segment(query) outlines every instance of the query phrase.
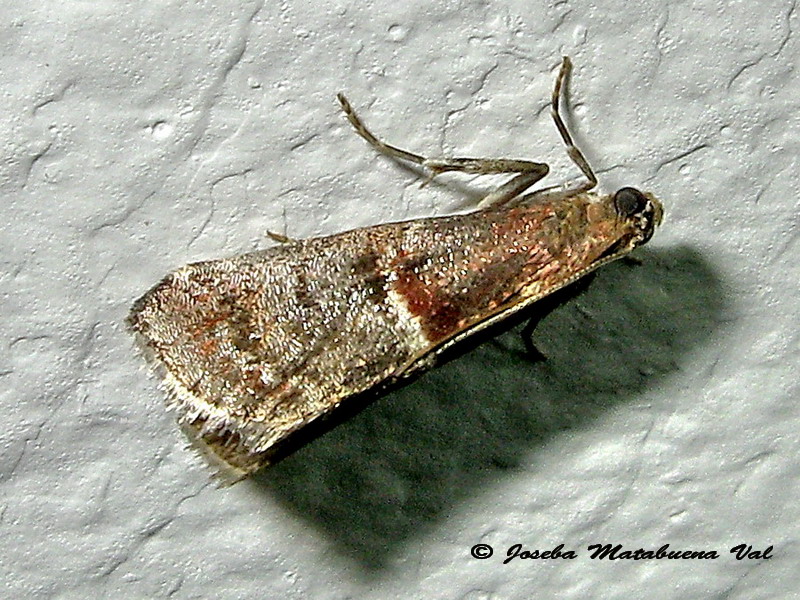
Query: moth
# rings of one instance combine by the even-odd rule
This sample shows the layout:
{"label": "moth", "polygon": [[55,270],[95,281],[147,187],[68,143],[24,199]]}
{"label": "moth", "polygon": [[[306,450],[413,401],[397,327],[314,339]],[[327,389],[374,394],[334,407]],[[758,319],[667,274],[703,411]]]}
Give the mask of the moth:
{"label": "moth", "polygon": [[225,480],[235,481],[277,461],[390,388],[413,379],[439,362],[451,349],[647,242],[662,219],[662,205],[653,195],[627,186],[610,195],[594,193],[597,178],[560,116],[563,84],[571,68],[570,59],[564,56],[551,97],[551,116],[571,158],[586,178],[583,182],[528,191],[550,171],[547,164],[524,160],[469,158],[427,158],[385,143],[370,132],[341,93],[337,97],[346,116],[359,135],[383,155],[418,166],[434,176],[451,171],[472,174],[509,174],[513,177],[485,197],[471,213],[368,226],[325,237],[298,240],[272,235],[282,243],[274,247],[229,258],[192,263],[171,273],[134,303],[127,322],[162,375],[170,406],[192,442]]}

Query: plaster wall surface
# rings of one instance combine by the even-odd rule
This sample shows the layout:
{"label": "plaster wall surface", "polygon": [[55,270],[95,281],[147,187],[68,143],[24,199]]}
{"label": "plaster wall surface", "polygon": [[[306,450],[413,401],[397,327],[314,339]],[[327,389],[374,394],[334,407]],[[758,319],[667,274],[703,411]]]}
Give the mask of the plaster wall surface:
{"label": "plaster wall surface", "polygon": [[[798,122],[800,111],[798,12],[794,0],[751,2],[678,1],[338,2],[46,2],[0,2],[0,258],[0,596],[11,598],[408,598],[479,599],[652,597],[657,598],[789,598],[798,588],[798,370]],[[462,211],[502,179],[448,175],[421,189],[414,174],[377,155],[353,133],[335,103],[335,92],[345,91],[372,128],[386,139],[423,154],[521,157],[550,163],[550,184],[577,178],[549,117],[547,102],[563,54],[573,57],[570,124],[607,192],[627,184],[650,190],[663,200],[667,218],[651,242],[636,253],[642,265],[614,264],[602,270],[587,291],[543,321],[534,339],[548,360],[531,364],[512,331],[373,404],[353,419],[250,481],[218,490],[186,444],[122,322],[133,300],[173,269],[189,262],[232,255],[268,246],[267,229],[302,238],[378,223]],[[716,560],[592,560],[587,546],[607,543],[636,548],[716,551]],[[561,544],[577,558],[503,561],[513,544],[544,551]],[[742,543],[772,557],[737,560],[729,550]],[[495,553],[483,561],[470,555],[475,544],[489,544]]]}

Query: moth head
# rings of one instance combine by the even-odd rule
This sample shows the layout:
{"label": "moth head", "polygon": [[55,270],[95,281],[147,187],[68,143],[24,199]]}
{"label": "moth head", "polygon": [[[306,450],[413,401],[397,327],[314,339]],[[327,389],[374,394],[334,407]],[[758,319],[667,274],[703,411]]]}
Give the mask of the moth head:
{"label": "moth head", "polygon": [[660,225],[663,217],[663,208],[661,204],[652,194],[640,191],[631,187],[624,187],[617,191],[613,197],[614,207],[620,219],[630,222],[633,226],[634,232],[627,245],[632,249],[647,242],[652,236],[656,227]]}

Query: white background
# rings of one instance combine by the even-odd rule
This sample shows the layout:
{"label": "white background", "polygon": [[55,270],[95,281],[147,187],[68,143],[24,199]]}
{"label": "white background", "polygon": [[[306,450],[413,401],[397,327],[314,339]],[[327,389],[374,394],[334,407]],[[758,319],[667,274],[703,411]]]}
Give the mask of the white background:
{"label": "white background", "polygon": [[[8,598],[621,598],[765,598],[787,597],[798,588],[798,247],[798,13],[794,1],[734,2],[419,2],[77,2],[24,2],[0,1],[0,210],[2,214],[0,293],[0,585]],[[267,247],[267,229],[302,238],[374,223],[457,212],[498,182],[449,175],[421,190],[413,174],[372,152],[340,115],[333,95],[344,90],[373,130],[404,147],[424,153],[520,157],[551,163],[551,183],[577,177],[549,118],[546,104],[562,53],[574,58],[571,123],[606,192],[629,183],[661,197],[668,216],[650,244],[637,253],[643,265],[614,264],[601,272],[588,291],[544,321],[535,338],[548,361],[531,365],[513,331],[393,394],[256,479],[220,491],[185,444],[123,323],[131,302],[181,264]],[[588,559],[587,545],[608,542],[629,547],[717,550],[717,561],[600,561]],[[578,559],[501,562],[514,543],[547,550],[562,542]],[[727,551],[740,542],[773,549],[773,559],[736,561]],[[470,547],[490,543],[496,554],[483,562],[470,557]]]}

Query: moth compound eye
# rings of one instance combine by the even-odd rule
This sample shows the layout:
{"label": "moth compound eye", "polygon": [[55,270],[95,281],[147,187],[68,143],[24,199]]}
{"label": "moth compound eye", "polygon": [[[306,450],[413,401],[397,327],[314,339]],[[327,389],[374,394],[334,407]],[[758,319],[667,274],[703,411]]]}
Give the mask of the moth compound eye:
{"label": "moth compound eye", "polygon": [[645,209],[647,202],[647,198],[639,191],[634,188],[626,187],[617,191],[614,197],[614,202],[617,213],[623,217],[631,217],[641,212]]}

